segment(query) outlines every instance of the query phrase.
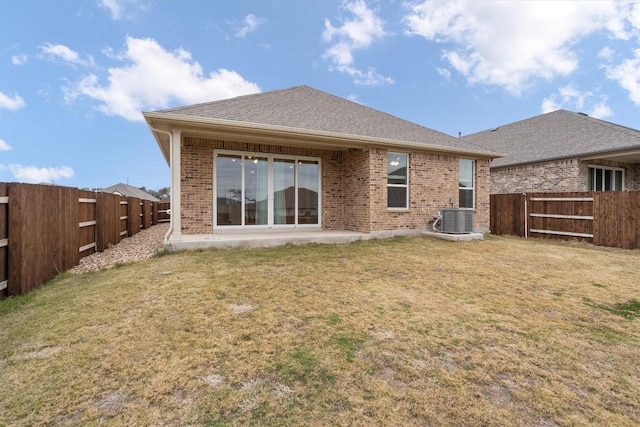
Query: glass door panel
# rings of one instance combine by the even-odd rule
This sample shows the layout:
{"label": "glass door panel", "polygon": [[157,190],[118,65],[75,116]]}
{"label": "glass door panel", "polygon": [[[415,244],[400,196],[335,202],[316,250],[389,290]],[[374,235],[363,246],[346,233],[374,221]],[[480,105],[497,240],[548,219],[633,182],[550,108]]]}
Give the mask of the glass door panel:
{"label": "glass door panel", "polygon": [[274,224],[295,224],[295,168],[295,161],[291,159],[273,159],[273,220]]}
{"label": "glass door panel", "polygon": [[216,156],[216,194],[217,214],[216,223],[221,226],[228,225],[242,225],[242,156],[232,155],[220,154]]}
{"label": "glass door panel", "polygon": [[244,212],[245,225],[268,225],[268,159],[266,158],[247,156],[244,162],[245,185],[244,198],[244,202],[245,214]]}
{"label": "glass door panel", "polygon": [[298,224],[318,224],[318,216],[319,166],[317,161],[302,160],[298,162]]}

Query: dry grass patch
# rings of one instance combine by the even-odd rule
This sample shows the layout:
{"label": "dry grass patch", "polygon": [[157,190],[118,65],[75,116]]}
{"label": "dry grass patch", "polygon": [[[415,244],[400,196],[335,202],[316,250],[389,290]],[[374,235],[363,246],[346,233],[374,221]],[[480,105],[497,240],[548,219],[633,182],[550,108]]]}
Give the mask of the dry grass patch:
{"label": "dry grass patch", "polygon": [[422,238],[362,242],[339,246],[315,245],[269,249],[212,251],[178,253],[110,270],[76,276],[64,275],[26,297],[0,302],[0,406],[0,425],[458,425],[630,425],[640,424],[640,332],[636,315],[640,253],[597,248],[585,245],[491,237],[486,241],[461,244]]}

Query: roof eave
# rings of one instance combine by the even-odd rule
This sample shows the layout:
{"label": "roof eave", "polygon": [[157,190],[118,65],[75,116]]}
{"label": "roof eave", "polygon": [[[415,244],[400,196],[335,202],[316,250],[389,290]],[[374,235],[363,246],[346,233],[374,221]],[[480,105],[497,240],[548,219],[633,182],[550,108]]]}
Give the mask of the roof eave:
{"label": "roof eave", "polygon": [[[396,140],[325,131],[321,131],[290,127],[213,118],[192,117],[167,113],[146,112],[142,114],[152,130],[159,129],[169,133],[172,129],[185,127],[192,131],[222,135],[261,134],[265,140],[273,137],[274,141],[284,138],[289,141],[304,141],[317,144],[319,146],[331,146],[342,149],[353,148],[384,147],[388,148],[407,149],[470,156],[477,158],[490,159],[504,156],[496,152],[464,149],[453,147],[409,141]],[[167,152],[163,147],[163,143],[158,133],[154,131],[154,135],[167,161],[169,161],[167,144]],[[215,130],[197,127],[210,127],[215,125]]]}
{"label": "roof eave", "polygon": [[630,147],[632,148],[627,148],[612,150],[605,150],[589,152],[589,153],[576,154],[538,159],[526,161],[521,161],[489,167],[492,169],[515,167],[532,164],[574,159],[582,161],[597,160],[602,160],[616,157],[634,155],[640,155],[640,148],[636,147]]}

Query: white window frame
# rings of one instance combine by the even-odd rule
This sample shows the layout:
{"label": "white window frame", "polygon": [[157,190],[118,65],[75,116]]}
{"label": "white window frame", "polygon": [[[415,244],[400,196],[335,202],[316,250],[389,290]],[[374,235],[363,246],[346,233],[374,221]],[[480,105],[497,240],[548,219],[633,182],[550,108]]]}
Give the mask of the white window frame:
{"label": "white window frame", "polygon": [[[588,182],[588,188],[592,185],[593,189],[589,191],[625,191],[625,170],[624,168],[608,166],[600,165],[589,164],[587,172],[587,180],[589,176],[589,169],[594,169],[593,176],[593,182],[591,183]],[[611,181],[615,184],[615,172],[619,170],[622,174],[622,181],[621,190],[617,190],[609,189],[604,188],[605,184],[604,180],[605,176],[604,171],[609,170],[614,172],[613,180]],[[596,169],[600,169],[603,171],[602,176],[602,184],[603,190],[596,190]]]}
{"label": "white window frame", "polygon": [[[213,196],[213,230],[251,229],[290,228],[309,228],[322,229],[322,163],[321,158],[317,157],[280,154],[219,149],[213,149],[213,184],[212,188]],[[261,225],[245,225],[245,218],[244,213],[241,217],[241,225],[217,225],[217,215],[216,158],[218,154],[233,155],[242,156],[242,189],[245,185],[244,164],[246,157],[259,157],[268,159],[268,219],[267,224]],[[295,219],[294,224],[274,224],[273,213],[273,159],[287,159],[294,160],[295,164],[295,191],[296,195],[295,206]],[[318,224],[298,224],[298,168],[297,164],[298,160],[315,161],[318,165]],[[242,203],[242,210],[244,211],[244,197]]]}
{"label": "white window frame", "polygon": [[[472,165],[472,183],[471,187],[462,187],[459,185],[458,201],[458,205],[460,209],[464,209],[475,210],[475,187],[476,179],[475,175],[476,171],[476,161],[472,159],[460,158],[459,161],[459,175],[460,173],[460,161],[470,161]],[[472,195],[472,207],[461,207],[460,204],[461,200],[460,195],[461,190],[467,191],[471,191]],[[460,179],[458,179],[459,184]]]}
{"label": "white window frame", "polygon": [[[410,164],[410,157],[409,153],[395,152],[388,152],[387,157],[385,164],[387,171],[387,209],[391,211],[408,211],[410,204],[409,195],[410,195],[409,191],[410,179],[409,181],[410,172],[409,174]],[[389,158],[393,155],[398,156],[402,156],[406,157],[406,184],[390,184],[388,181],[388,174]],[[390,207],[388,197],[388,187],[405,188],[406,194],[406,207]]]}

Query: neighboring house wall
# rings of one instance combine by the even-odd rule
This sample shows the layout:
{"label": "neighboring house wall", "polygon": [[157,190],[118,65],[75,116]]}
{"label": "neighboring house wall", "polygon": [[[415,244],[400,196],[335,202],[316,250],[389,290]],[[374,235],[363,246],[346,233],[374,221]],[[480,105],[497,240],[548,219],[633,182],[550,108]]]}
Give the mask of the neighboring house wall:
{"label": "neighboring house wall", "polygon": [[509,167],[491,168],[491,194],[511,193],[586,191],[587,180],[586,173],[582,180],[576,159],[553,161]]}
{"label": "neighboring house wall", "polygon": [[490,173],[491,189],[491,194],[542,192],[581,192],[588,191],[588,170],[590,165],[597,165],[621,168],[625,168],[625,189],[630,190],[640,189],[640,165],[601,160],[580,161],[576,159],[567,159],[507,167],[493,168]]}
{"label": "neighboring house wall", "polygon": [[[435,218],[439,209],[451,206],[450,199],[454,197],[456,208],[458,201],[459,161],[457,156],[422,153],[409,153],[409,209],[400,211],[387,209],[387,149],[334,151],[186,137],[182,141],[181,158],[181,184],[182,234],[213,234],[213,149],[219,149],[316,157],[321,158],[322,204],[322,228],[328,230],[347,230],[368,233],[379,231],[406,229],[426,229],[429,222]],[[489,160],[480,160],[476,162],[475,185],[476,208],[474,214],[474,228],[484,232],[489,228]]]}

